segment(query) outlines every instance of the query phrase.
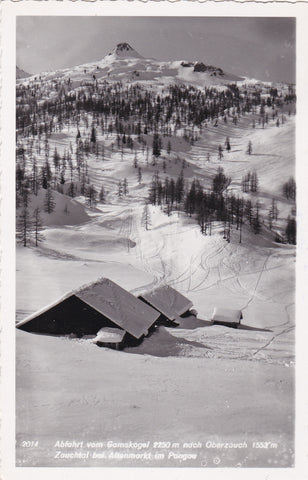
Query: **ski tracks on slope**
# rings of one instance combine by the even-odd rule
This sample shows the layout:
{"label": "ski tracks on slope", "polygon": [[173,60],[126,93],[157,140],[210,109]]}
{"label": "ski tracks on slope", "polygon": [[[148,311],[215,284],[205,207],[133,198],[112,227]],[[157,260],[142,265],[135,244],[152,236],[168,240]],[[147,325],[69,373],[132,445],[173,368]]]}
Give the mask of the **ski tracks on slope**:
{"label": "ski tracks on slope", "polygon": [[[218,244],[218,242],[215,242],[215,248],[213,252],[209,253],[206,249],[201,256],[201,260],[200,265],[202,270],[205,274],[200,282],[192,288],[189,289],[189,291],[197,292],[205,289],[210,287],[198,288],[204,284],[209,276],[212,269],[217,267],[218,279],[213,285],[221,282],[221,272],[219,267],[219,263],[213,267],[209,265],[209,261],[221,256],[227,246],[226,244]],[[191,277],[190,279],[190,286],[191,284]]]}
{"label": "ski tracks on slope", "polygon": [[[166,275],[166,269],[164,265],[162,260],[161,253],[165,247],[165,239],[163,235],[160,242],[154,243],[155,247],[150,255],[145,254],[141,235],[140,234],[140,230],[141,226],[137,226],[137,222],[141,223],[141,219],[139,215],[133,215],[132,213],[131,229],[130,233],[135,244],[136,242],[135,253],[145,271],[154,277],[153,281],[148,284],[136,288],[130,291],[135,294],[145,289],[153,289],[163,283]],[[162,269],[155,268],[153,265],[157,259],[161,260]]]}
{"label": "ski tracks on slope", "polygon": [[270,257],[272,256],[272,252],[270,252],[266,257],[266,258],[262,266],[258,276],[257,281],[255,285],[254,289],[251,296],[247,302],[242,308],[241,306],[241,310],[245,310],[248,306],[254,299],[256,295],[257,291],[259,285],[263,274],[266,269],[266,266],[268,262]]}

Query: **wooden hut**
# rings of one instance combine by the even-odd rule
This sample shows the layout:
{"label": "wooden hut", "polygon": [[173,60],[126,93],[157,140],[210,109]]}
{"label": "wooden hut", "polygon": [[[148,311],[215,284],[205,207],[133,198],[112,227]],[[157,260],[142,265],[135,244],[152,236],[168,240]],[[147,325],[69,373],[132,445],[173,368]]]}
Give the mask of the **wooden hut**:
{"label": "wooden hut", "polygon": [[212,319],[211,320],[213,324],[228,326],[230,326],[234,328],[238,326],[240,324],[243,317],[242,315],[242,311],[233,309],[225,308],[215,307],[212,315]]}
{"label": "wooden hut", "polygon": [[154,325],[160,314],[155,310],[115,283],[105,277],[95,282],[69,293],[51,305],[25,319],[17,324],[17,328],[30,332],[59,335],[74,334],[79,336],[95,334],[104,327],[125,331],[125,339],[120,341],[121,347],[125,344],[131,345],[140,342],[144,336],[148,334],[150,328]]}
{"label": "wooden hut", "polygon": [[162,286],[152,291],[141,294],[138,298],[161,313],[164,318],[168,321],[173,323],[174,325],[178,325],[177,318],[182,315],[192,308],[193,305],[191,301],[181,294],[176,290],[171,287],[166,285],[167,286]]}

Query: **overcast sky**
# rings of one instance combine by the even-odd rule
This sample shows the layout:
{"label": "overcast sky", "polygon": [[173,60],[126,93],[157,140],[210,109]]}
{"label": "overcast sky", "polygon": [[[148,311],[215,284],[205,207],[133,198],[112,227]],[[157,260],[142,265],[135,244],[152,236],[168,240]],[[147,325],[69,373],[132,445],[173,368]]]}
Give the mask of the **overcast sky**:
{"label": "overcast sky", "polygon": [[127,42],[144,57],[152,57],[158,60],[199,60],[222,68],[227,72],[247,75],[261,80],[295,82],[295,63],[296,59],[295,46],[295,19],[290,18],[202,17],[94,17],[26,16],[17,18],[17,65],[30,73],[38,73],[42,71],[63,68],[101,59],[120,42]]}

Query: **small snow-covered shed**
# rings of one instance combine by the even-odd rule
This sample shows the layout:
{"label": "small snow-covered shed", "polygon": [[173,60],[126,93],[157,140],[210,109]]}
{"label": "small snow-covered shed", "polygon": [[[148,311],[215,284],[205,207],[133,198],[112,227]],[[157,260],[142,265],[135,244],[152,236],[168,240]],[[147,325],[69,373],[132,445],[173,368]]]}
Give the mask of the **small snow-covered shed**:
{"label": "small snow-covered shed", "polygon": [[242,315],[242,311],[240,310],[225,308],[215,307],[212,315],[212,319],[213,324],[218,324],[228,326],[232,326],[234,327],[239,325],[243,317]]}
{"label": "small snow-covered shed", "polygon": [[123,347],[124,343],[125,331],[119,328],[103,327],[98,331],[96,337],[92,341],[99,346],[111,348],[119,350]]}
{"label": "small snow-covered shed", "polygon": [[160,316],[158,312],[112,281],[106,278],[102,278],[95,282],[69,293],[54,303],[35,313],[17,324],[17,328],[31,332],[60,335],[73,333],[79,335],[95,334],[104,327],[115,328],[125,333],[125,343],[130,344],[148,334],[149,330]]}
{"label": "small snow-covered shed", "polygon": [[141,300],[158,311],[168,320],[177,325],[176,318],[187,312],[193,306],[192,302],[183,295],[173,288],[167,285],[158,288],[152,291],[144,293],[139,296],[140,300]]}

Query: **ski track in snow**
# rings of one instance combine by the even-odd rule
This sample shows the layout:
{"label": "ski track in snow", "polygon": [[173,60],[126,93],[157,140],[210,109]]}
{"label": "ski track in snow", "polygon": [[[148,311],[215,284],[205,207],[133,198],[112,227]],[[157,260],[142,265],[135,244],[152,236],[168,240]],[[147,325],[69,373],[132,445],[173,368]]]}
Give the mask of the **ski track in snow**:
{"label": "ski track in snow", "polygon": [[[93,218],[88,223],[81,226],[71,226],[70,230],[78,231],[85,235],[92,230],[92,225],[98,226],[103,218],[105,222],[119,220],[119,224],[115,232],[115,236],[126,239],[124,246],[128,255],[125,262],[132,266],[141,265],[143,269],[153,277],[153,281],[132,289],[135,294],[146,289],[151,289],[163,284],[169,284],[188,294],[193,293],[199,295],[208,290],[218,289],[223,286],[229,291],[231,296],[250,297],[241,308],[244,312],[258,298],[258,290],[264,274],[283,267],[283,264],[268,265],[271,258],[276,259],[277,252],[271,249],[258,269],[253,263],[247,271],[243,271],[241,264],[237,259],[240,254],[239,246],[233,246],[227,243],[219,236],[206,237],[207,241],[193,249],[188,250],[185,255],[181,255],[181,243],[175,244],[174,237],[180,238],[188,236],[197,238],[200,234],[196,226],[187,229],[179,216],[172,216],[163,227],[161,222],[147,232],[141,222],[141,206],[131,207],[119,205],[116,210]],[[230,350],[231,359],[259,360],[258,353],[268,350],[279,337],[289,333],[294,327],[290,325],[288,310],[292,304],[284,306],[287,319],[280,324],[273,325],[274,334],[255,349],[235,355],[234,351]],[[69,255],[63,255],[61,251],[40,247],[40,254],[71,261],[81,261],[86,260],[81,256],[75,256],[74,251]],[[86,262],[98,262],[102,264],[116,261],[109,258],[104,259],[100,258],[96,260],[87,258]],[[244,286],[240,279],[249,278],[254,279],[253,286],[251,282]],[[266,301],[275,301],[275,296],[280,295],[280,292],[266,297]],[[227,332],[222,332],[217,338],[222,339]],[[217,343],[215,349],[219,355],[220,348]],[[170,232],[169,225],[173,225],[173,231]],[[134,242],[135,247],[130,247],[130,242]],[[200,347],[205,348],[205,344],[201,343]],[[119,263],[124,260],[119,259]]]}
{"label": "ski track in snow", "polygon": [[[255,459],[258,452],[265,460],[254,466],[271,467],[289,463],[293,454],[293,369],[294,350],[294,270],[295,248],[275,245],[268,238],[273,235],[264,227],[265,234],[255,236],[243,231],[243,242],[240,246],[234,226],[229,244],[222,237],[222,227],[216,221],[211,235],[203,236],[194,220],[181,213],[163,214],[160,208],[149,206],[152,224],[147,231],[142,221],[149,183],[155,170],[137,141],[138,163],[142,168],[142,181],[138,183],[136,170],[133,166],[134,152],[124,147],[124,153],[114,151],[111,144],[116,145],[116,133],[103,135],[97,127],[97,143],[104,146],[104,159],[90,153],[87,159],[90,180],[98,192],[104,186],[106,202],[92,209],[87,208],[83,198],[76,199],[91,218],[85,224],[51,225],[45,229],[46,239],[38,248],[19,249],[18,269],[17,312],[20,317],[33,313],[33,305],[45,305],[84,281],[91,282],[99,276],[107,276],[135,294],[166,284],[171,285],[192,300],[200,318],[186,317],[179,328],[159,327],[137,347],[119,352],[94,346],[89,339],[71,339],[17,332],[17,411],[17,461],[20,466],[55,466],[51,445],[70,434],[75,439],[147,440],[204,441],[205,437],[252,442],[258,439],[280,442],[277,451],[252,452]],[[250,195],[254,203],[259,197],[263,217],[274,194],[280,211],[278,230],[283,228],[292,204],[281,196],[281,184],[294,174],[293,117],[286,118],[286,124],[277,129],[273,119],[263,129],[258,125],[259,113],[240,115],[236,126],[228,116],[226,124],[220,117],[217,128],[209,120],[193,145],[182,142],[182,130],[172,137],[172,153],[166,159],[166,173],[162,173],[162,158],[158,160],[161,180],[178,177],[183,159],[187,162],[185,180],[199,179],[206,190],[210,188],[218,167],[223,167],[226,174],[232,177],[231,191],[242,196],[241,179],[248,171],[256,169],[260,185],[258,196]],[[243,309],[243,328],[236,329],[208,324],[214,305]],[[50,139],[50,153],[56,145],[61,156],[71,143],[75,146],[76,131],[72,125],[66,125]],[[157,92],[166,88],[169,80],[161,77],[158,66],[149,82],[139,82]],[[36,438],[41,438],[36,457],[21,447],[21,440]],[[72,73],[72,84],[80,85],[85,77],[81,67],[65,72],[66,77]],[[224,145],[226,137],[230,137],[231,153],[224,151],[222,161],[218,157],[218,144]],[[33,148],[39,168],[45,162],[44,152],[37,143]],[[118,197],[118,185],[126,177],[129,190],[127,196]],[[117,81],[125,78],[125,69],[119,62],[113,78]],[[239,448],[232,466],[245,466],[250,451],[243,462]],[[88,466],[85,462],[76,460],[72,464],[64,460],[58,466]],[[253,145],[252,156],[245,153],[249,139]],[[80,129],[83,139],[89,133],[82,123]],[[106,466],[92,459],[89,466]],[[64,73],[49,74],[51,80]],[[111,466],[122,466],[120,461]],[[40,463],[45,456],[46,465]]]}
{"label": "ski track in snow", "polygon": [[[233,244],[228,244],[214,231],[212,236],[201,237],[197,225],[187,225],[186,219],[177,214],[173,214],[169,217],[160,213],[148,231],[142,225],[142,211],[144,204],[145,188],[137,183],[136,171],[132,166],[134,153],[126,150],[124,157],[112,151],[107,141],[104,160],[96,158],[93,154],[89,154],[88,167],[91,180],[97,190],[102,184],[108,193],[108,202],[100,207],[101,212],[93,212],[92,217],[88,223],[57,228],[59,236],[63,233],[73,235],[75,241],[68,255],[66,246],[61,247],[61,241],[52,239],[45,247],[43,243],[38,250],[40,255],[65,261],[87,262],[92,265],[114,263],[140,268],[149,274],[154,280],[141,286],[132,286],[131,291],[137,294],[140,290],[151,289],[163,284],[169,284],[200,302],[207,295],[213,295],[221,289],[228,298],[238,299],[239,307],[245,312],[260,301],[278,303],[282,290],[258,294],[264,274],[285,269],[283,265],[268,265],[271,258],[275,259],[277,254],[274,248],[267,252],[262,265],[258,265],[265,251],[249,251],[248,245],[243,245],[249,268],[243,268],[240,246]],[[286,124],[278,130],[272,121],[264,130],[256,126],[255,130],[251,128],[252,120],[258,117],[253,113],[240,118],[238,124],[234,125],[229,117],[227,125],[220,121],[217,128],[209,123],[203,130],[199,140],[186,152],[177,154],[181,162],[183,158],[191,165],[196,176],[209,182],[219,166],[223,166],[227,174],[231,174],[236,191],[240,184],[241,176],[262,160],[261,171],[274,160],[279,163],[284,153],[283,147],[275,151],[275,144],[271,145],[271,139],[276,137],[286,142],[283,134],[291,129]],[[109,231],[115,242],[122,241],[125,255],[120,252],[111,254],[102,247],[95,256],[95,247],[86,253],[85,248],[76,248],[78,235],[84,243],[92,238],[95,246],[96,236],[100,234],[103,242],[104,234]],[[231,152],[225,152],[221,162],[217,157],[217,143],[223,144],[227,135],[231,141]],[[129,185],[128,195],[119,198],[117,194],[118,179],[127,177]],[[145,155],[138,151],[138,161],[144,170],[142,175],[148,179],[153,173],[152,166],[145,167]],[[71,134],[68,129],[68,136],[53,141],[60,148],[64,149]],[[248,133],[254,147],[252,156],[245,154]],[[289,324],[288,307],[284,306],[286,319],[278,325],[272,325],[276,329],[286,324],[285,333]],[[261,199],[269,199],[266,185],[262,185]],[[266,132],[265,145],[262,150],[260,140]],[[174,160],[169,158],[167,169],[171,166],[175,167]],[[115,136],[110,134],[109,142],[115,142]],[[205,160],[210,152],[210,161]],[[266,157],[263,161],[263,156],[266,148]],[[274,337],[267,344],[273,344]],[[160,210],[155,208],[153,214]],[[251,252],[253,262],[249,259]],[[288,291],[286,286],[282,291]],[[20,308],[20,312],[26,309]]]}
{"label": "ski track in snow", "polygon": [[242,306],[241,310],[243,310],[247,309],[248,306],[254,299],[255,298],[259,283],[260,283],[261,279],[266,267],[266,265],[271,255],[271,253],[269,253],[266,258],[259,273],[254,289],[250,298],[244,306]]}

